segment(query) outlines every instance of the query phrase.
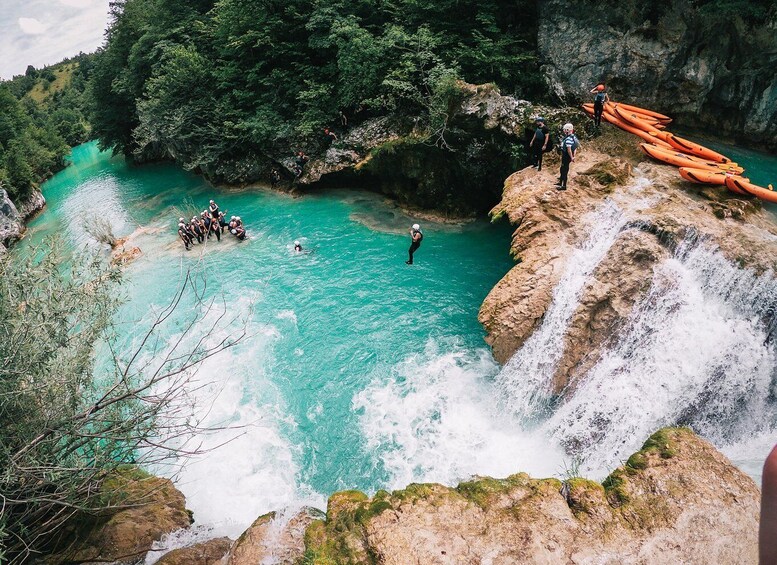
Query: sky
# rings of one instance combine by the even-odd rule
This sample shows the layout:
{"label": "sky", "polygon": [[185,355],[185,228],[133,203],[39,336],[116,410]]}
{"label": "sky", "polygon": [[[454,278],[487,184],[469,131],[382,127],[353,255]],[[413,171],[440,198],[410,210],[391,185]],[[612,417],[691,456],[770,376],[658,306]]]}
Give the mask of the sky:
{"label": "sky", "polygon": [[15,75],[23,74],[29,64],[39,68],[82,52],[92,52],[102,44],[104,31],[107,26],[109,0],[0,0],[0,79],[8,79]]}

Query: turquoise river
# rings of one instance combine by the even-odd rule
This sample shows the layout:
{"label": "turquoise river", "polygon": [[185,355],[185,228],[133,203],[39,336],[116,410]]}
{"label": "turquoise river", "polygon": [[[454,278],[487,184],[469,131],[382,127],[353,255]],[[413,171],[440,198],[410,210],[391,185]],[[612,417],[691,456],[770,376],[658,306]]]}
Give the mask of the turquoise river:
{"label": "turquoise river", "polygon": [[[206,346],[244,329],[249,335],[239,345],[205,361],[193,377],[187,401],[206,429],[194,439],[209,451],[155,471],[175,477],[204,536],[238,534],[259,515],[275,509],[307,503],[323,509],[327,496],[338,489],[396,489],[415,481],[457,482],[475,474],[503,476],[522,470],[537,476],[563,476],[578,463],[562,452],[563,436],[599,409],[634,415],[614,427],[599,447],[611,466],[661,424],[672,423],[694,401],[691,378],[673,406],[650,402],[642,381],[624,379],[615,387],[579,391],[577,400],[543,426],[527,425],[503,397],[523,375],[510,375],[493,360],[476,314],[489,289],[515,264],[509,255],[510,225],[480,220],[458,225],[418,220],[371,191],[328,190],[295,197],[261,188],[238,190],[214,187],[170,164],[133,167],[88,143],[72,150],[71,165],[42,186],[48,208],[31,222],[20,249],[41,244],[46,236],[61,235],[70,251],[86,248],[108,254],[84,229],[85,222],[99,216],[144,253],[125,268],[124,303],[116,319],[122,349],[131,352],[158,312],[169,303],[189,271],[207,304],[197,302],[190,287],[162,337],[159,352],[180,339],[189,348],[206,335]],[[671,339],[656,343],[654,356],[633,360],[634,374],[651,374],[663,391],[675,383],[666,361],[678,347],[702,353],[730,330],[745,340],[724,355],[754,358],[750,381],[763,384],[745,402],[754,402],[761,422],[724,426],[716,416],[699,421],[700,429],[754,476],[774,435],[777,413],[768,397],[776,352],[747,308],[713,292],[716,286],[703,280],[703,266],[718,258],[701,254],[668,266],[676,280],[677,306],[666,311],[675,318],[655,321]],[[229,234],[186,252],[175,234],[178,216],[204,209],[212,197],[228,215],[241,215],[250,237],[241,243]],[[739,150],[734,157],[757,172],[750,178],[763,184],[777,175],[777,158]],[[689,374],[699,376],[699,398],[707,394],[706,374],[718,375],[705,353],[686,358]],[[420,222],[426,235],[414,266],[405,265],[409,224]],[[213,312],[186,334],[183,324],[205,310],[213,299]],[[580,266],[595,259],[596,244],[580,250]],[[699,323],[711,328],[709,338],[687,329]],[[304,253],[292,250],[295,238],[302,242]],[[773,282],[762,277],[755,282],[773,288]],[[554,335],[554,328],[546,327],[538,335]],[[634,403],[632,413],[618,408]],[[721,273],[737,269],[721,264]]]}

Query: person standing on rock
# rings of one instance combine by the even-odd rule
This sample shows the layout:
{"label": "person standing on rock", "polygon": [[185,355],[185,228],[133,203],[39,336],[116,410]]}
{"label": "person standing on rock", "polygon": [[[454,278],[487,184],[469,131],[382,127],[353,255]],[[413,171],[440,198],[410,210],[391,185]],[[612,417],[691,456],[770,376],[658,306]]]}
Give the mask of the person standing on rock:
{"label": "person standing on rock", "polygon": [[549,131],[545,125],[544,118],[538,116],[535,120],[535,124],[536,128],[532,139],[530,143],[532,158],[532,165],[539,171],[541,171],[543,154],[547,149],[549,141]]}
{"label": "person standing on rock", "polygon": [[574,126],[570,123],[563,125],[563,132],[564,136],[560,146],[561,154],[561,165],[559,182],[556,186],[557,190],[567,190],[567,181],[570,165],[574,161],[576,152],[579,146],[579,142],[574,133]]}
{"label": "person standing on rock", "polygon": [[405,264],[412,265],[413,263],[413,257],[414,253],[420,246],[423,238],[423,234],[420,228],[420,224],[414,224],[410,229],[411,240],[411,244],[409,250],[409,259]]}
{"label": "person standing on rock", "polygon": [[609,97],[606,91],[606,87],[604,83],[600,83],[589,92],[595,93],[594,102],[594,119],[596,127],[600,126],[604,105],[609,101]]}

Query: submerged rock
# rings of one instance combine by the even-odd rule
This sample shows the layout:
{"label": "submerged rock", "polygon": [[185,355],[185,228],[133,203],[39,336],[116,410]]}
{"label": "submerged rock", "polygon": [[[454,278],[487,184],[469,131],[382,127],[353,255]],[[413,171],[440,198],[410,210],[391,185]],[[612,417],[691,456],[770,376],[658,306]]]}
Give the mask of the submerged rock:
{"label": "submerged rock", "polygon": [[476,563],[568,563],[735,564],[757,562],[759,491],[753,481],[707,443],[686,429],[663,429],[652,436],[642,449],[600,484],[583,478],[535,480],[522,473],[503,479],[479,478],[452,488],[436,484],[416,484],[390,494],[382,490],[371,498],[356,492],[337,493],[330,498],[325,520],[313,522],[306,532],[305,563],[382,563],[386,565]]}

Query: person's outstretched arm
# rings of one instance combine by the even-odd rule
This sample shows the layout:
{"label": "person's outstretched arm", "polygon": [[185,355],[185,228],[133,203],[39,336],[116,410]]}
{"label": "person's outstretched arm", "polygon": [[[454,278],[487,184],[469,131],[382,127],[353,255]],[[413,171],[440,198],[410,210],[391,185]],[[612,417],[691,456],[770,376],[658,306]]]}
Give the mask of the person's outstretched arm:
{"label": "person's outstretched arm", "polygon": [[775,446],[767,458],[763,469],[761,507],[759,537],[759,565],[777,565],[777,446]]}

